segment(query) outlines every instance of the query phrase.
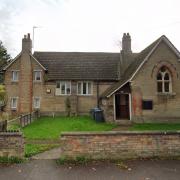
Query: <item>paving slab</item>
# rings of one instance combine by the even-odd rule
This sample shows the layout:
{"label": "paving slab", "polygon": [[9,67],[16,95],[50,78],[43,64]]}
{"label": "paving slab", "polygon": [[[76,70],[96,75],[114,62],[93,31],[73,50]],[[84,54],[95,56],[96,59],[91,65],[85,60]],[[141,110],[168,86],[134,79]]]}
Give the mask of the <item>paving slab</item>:
{"label": "paving slab", "polygon": [[61,147],[56,147],[58,148],[54,148],[50,150],[46,151],[42,153],[40,153],[30,158],[33,159],[41,159],[39,160],[48,159],[59,159],[61,155]]}

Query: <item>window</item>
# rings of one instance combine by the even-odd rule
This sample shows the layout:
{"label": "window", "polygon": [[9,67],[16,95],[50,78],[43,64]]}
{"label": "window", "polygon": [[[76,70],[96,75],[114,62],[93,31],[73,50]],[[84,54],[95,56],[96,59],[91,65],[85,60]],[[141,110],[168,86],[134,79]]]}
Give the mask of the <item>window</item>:
{"label": "window", "polygon": [[35,71],[34,72],[34,81],[41,81],[41,71],[37,70]]}
{"label": "window", "polygon": [[17,109],[18,97],[12,97],[11,100],[11,109]]}
{"label": "window", "polygon": [[35,109],[39,109],[40,107],[40,97],[34,97],[34,107]]}
{"label": "window", "polygon": [[152,110],[153,108],[153,104],[152,100],[143,100],[142,103],[142,109],[145,110]]}
{"label": "window", "polygon": [[78,82],[77,91],[78,91],[78,95],[92,95],[92,82]]}
{"label": "window", "polygon": [[59,81],[58,83],[57,81],[56,88],[56,95],[70,95],[71,93],[71,82],[69,81]]}
{"label": "window", "polygon": [[160,93],[167,93],[172,92],[172,88],[171,75],[167,68],[164,66],[162,67],[161,67],[157,75],[157,91]]}
{"label": "window", "polygon": [[18,77],[19,73],[16,69],[16,71],[12,71],[12,81],[17,82],[18,81]]}

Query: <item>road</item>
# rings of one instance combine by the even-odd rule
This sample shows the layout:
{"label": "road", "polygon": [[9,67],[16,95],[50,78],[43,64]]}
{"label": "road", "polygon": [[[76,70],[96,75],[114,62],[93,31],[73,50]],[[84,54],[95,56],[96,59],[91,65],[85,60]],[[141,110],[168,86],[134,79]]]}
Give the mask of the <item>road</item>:
{"label": "road", "polygon": [[180,180],[180,160],[139,160],[126,162],[120,165],[120,166],[115,163],[90,163],[87,165],[69,166],[71,165],[57,165],[55,160],[32,160],[25,163],[12,165],[8,166],[4,166],[0,165],[0,180]]}

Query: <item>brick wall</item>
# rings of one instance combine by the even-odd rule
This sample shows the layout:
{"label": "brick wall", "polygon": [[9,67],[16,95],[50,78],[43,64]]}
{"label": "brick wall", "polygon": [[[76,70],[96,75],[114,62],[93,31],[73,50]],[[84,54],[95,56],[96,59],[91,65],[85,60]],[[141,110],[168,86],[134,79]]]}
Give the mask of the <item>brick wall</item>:
{"label": "brick wall", "polygon": [[22,158],[24,157],[24,139],[22,133],[18,132],[0,132],[0,157],[2,156],[6,156],[10,157],[12,156]]}
{"label": "brick wall", "polygon": [[169,157],[180,156],[180,132],[126,132],[117,132],[100,132],[96,133],[96,132],[91,133],[87,132],[82,132],[64,133],[61,135],[62,147],[62,155],[67,157],[74,158],[78,156],[85,156],[94,159],[122,159],[144,157],[153,157],[157,156],[162,157]]}

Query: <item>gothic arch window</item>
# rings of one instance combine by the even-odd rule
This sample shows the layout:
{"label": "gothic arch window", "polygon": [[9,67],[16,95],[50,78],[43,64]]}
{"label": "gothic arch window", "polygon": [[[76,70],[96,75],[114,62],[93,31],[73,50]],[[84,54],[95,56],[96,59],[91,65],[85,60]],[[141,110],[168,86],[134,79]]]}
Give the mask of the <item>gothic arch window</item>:
{"label": "gothic arch window", "polygon": [[168,69],[164,66],[162,66],[159,70],[157,74],[157,89],[158,93],[168,93],[172,92],[172,80],[171,75]]}

